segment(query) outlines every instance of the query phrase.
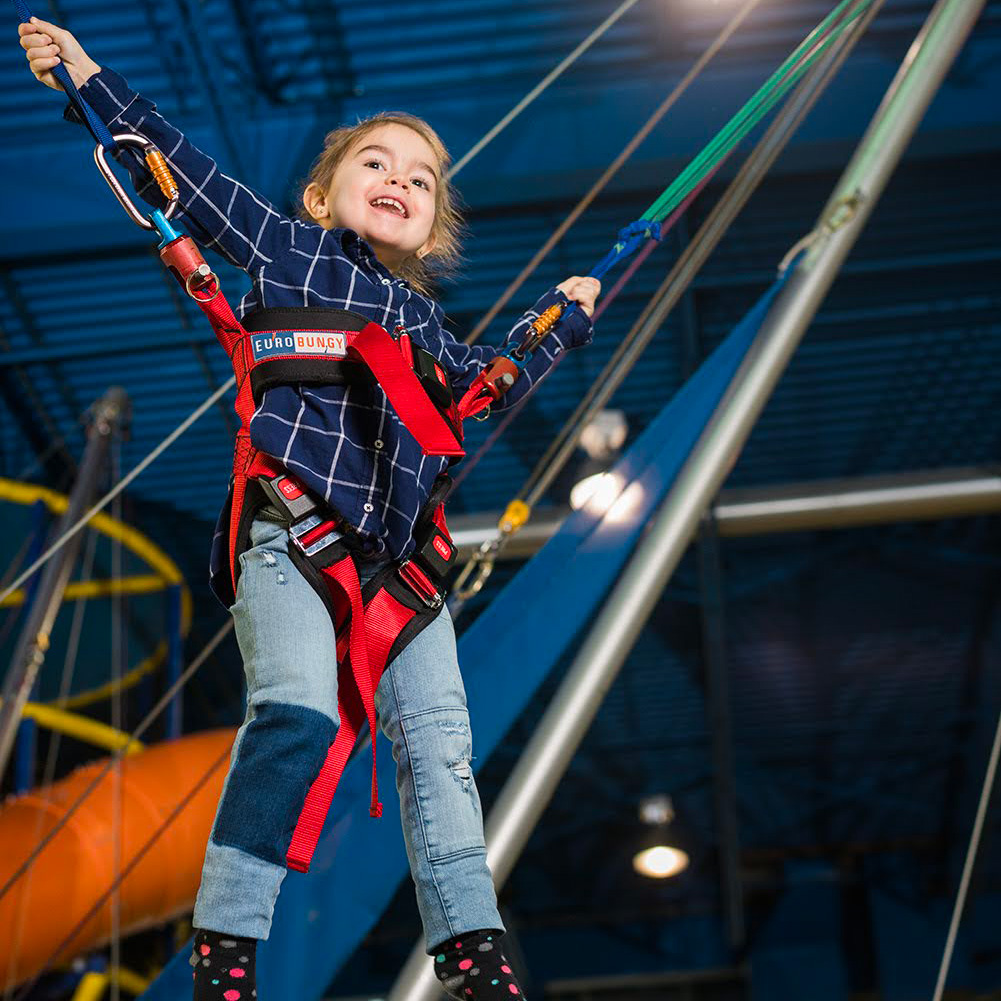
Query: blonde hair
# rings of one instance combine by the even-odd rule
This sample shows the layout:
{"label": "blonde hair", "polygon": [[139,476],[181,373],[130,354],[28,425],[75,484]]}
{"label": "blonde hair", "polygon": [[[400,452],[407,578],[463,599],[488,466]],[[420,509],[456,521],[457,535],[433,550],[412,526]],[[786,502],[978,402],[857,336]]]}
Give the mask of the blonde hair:
{"label": "blonde hair", "polygon": [[385,112],[363,119],[354,125],[337,128],[326,135],[322,152],[314,163],[307,178],[300,186],[299,217],[308,222],[315,221],[302,203],[301,195],[310,184],[317,184],[324,192],[328,189],[336,169],[357,142],[379,127],[394,124],[409,128],[427,142],[435,155],[440,175],[435,186],[435,216],[431,230],[432,248],[425,257],[411,256],[396,269],[398,276],[407,280],[419,293],[428,294],[432,280],[453,274],[461,258],[462,223],[456,192],[447,179],[447,171],[452,159],[443,142],[430,125],[419,117],[404,112]]}

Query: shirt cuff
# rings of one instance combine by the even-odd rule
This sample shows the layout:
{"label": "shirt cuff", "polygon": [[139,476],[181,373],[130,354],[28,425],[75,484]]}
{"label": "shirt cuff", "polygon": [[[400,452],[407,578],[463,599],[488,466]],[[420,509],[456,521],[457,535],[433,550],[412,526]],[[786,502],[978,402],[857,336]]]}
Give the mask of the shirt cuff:
{"label": "shirt cuff", "polygon": [[[109,126],[117,120],[121,115],[138,97],[124,78],[111,69],[103,68],[78,90],[80,95],[93,109],[99,118]],[[83,118],[72,103],[68,103],[63,116],[65,120],[78,124],[84,124]]]}

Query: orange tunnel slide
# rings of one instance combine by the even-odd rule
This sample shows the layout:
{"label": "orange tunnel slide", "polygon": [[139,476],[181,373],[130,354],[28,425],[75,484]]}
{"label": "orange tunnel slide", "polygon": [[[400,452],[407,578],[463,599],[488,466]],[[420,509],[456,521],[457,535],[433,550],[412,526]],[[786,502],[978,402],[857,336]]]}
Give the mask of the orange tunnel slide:
{"label": "orange tunnel slide", "polygon": [[[125,877],[119,890],[121,934],[125,935],[158,924],[191,910],[197,890],[205,847],[226,771],[235,728],[203,732],[154,746],[121,760],[121,822],[119,866],[115,867],[115,807],[117,779],[112,769],[42,852],[36,862],[0,898],[0,992],[106,943],[111,938],[113,913],[110,898],[84,922],[84,918],[116,879],[116,870],[127,870],[145,849],[145,853]],[[0,807],[0,889],[108,763],[107,759],[82,767],[50,787],[10,799]]]}

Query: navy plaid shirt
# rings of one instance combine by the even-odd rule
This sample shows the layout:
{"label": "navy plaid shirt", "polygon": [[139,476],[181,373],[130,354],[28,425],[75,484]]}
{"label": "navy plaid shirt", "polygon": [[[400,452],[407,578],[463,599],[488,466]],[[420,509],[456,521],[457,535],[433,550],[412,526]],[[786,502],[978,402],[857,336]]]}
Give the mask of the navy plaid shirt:
{"label": "navy plaid shirt", "polygon": [[[368,244],[352,230],[325,228],[288,217],[255,192],[231,178],[156,112],[155,106],[135,93],[121,76],[105,68],[80,91],[112,131],[132,131],[147,137],[165,154],[180,189],[181,224],[201,246],[215,251],[248,273],[253,283],[236,310],[239,317],[262,307],[317,306],[354,310],[391,331],[401,326],[447,368],[454,390],[460,395],[497,351],[491,347],[463,344],[444,329],[442,307],[395,276],[378,261]],[[373,544],[373,549],[395,559],[412,549],[412,527],[447,459],[424,455],[378,388],[359,386],[312,387],[297,384],[267,389],[249,427],[253,444],[280,462]],[[527,365],[524,374],[494,409],[506,409],[532,389],[562,351],[591,341],[591,321],[576,309],[549,335]],[[148,174],[127,152],[121,156],[143,198],[162,208],[163,200]],[[515,324],[504,343],[521,340],[533,320],[548,306],[567,299],[553,288]],[[213,548],[212,576],[227,569],[218,528]],[[79,120],[71,108],[66,117]]]}

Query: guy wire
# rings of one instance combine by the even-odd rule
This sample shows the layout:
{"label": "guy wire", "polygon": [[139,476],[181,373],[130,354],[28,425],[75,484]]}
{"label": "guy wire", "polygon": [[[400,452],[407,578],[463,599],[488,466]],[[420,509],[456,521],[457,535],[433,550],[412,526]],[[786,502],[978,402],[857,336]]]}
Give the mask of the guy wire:
{"label": "guy wire", "polygon": [[531,103],[539,96],[624,14],[635,4],[638,0],[625,0],[622,4],[566,57],[466,153],[449,170],[447,177],[451,179]]}
{"label": "guy wire", "polygon": [[995,781],[1001,748],[1001,716],[1000,714],[982,788],[974,823],[954,906],[932,1001],[941,1001],[961,920],[984,825],[988,806]]}

